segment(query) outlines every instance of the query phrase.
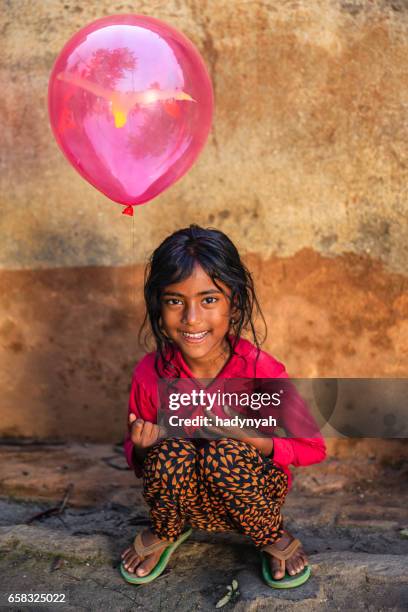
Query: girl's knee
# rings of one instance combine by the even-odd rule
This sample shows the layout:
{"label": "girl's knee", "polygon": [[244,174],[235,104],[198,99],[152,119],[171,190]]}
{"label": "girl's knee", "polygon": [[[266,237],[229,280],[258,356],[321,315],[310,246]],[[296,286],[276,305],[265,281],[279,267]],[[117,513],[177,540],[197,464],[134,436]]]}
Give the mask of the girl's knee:
{"label": "girl's knee", "polygon": [[158,457],[162,455],[168,456],[168,458],[179,456],[186,456],[186,453],[190,453],[195,451],[195,447],[189,440],[172,438],[167,438],[158,442],[151,447],[147,454],[150,457]]}
{"label": "girl's knee", "polygon": [[222,486],[243,478],[248,478],[248,475],[259,472],[262,465],[261,458],[254,447],[239,440],[222,438],[217,440],[210,440],[199,450],[199,466],[202,478],[207,480],[212,483]]}
{"label": "girl's knee", "polygon": [[166,484],[174,481],[174,475],[178,479],[183,478],[195,469],[196,455],[197,452],[195,446],[189,441],[184,439],[166,438],[153,446],[149,451],[145,459],[143,469],[148,481],[159,480]]}
{"label": "girl's knee", "polygon": [[222,485],[227,477],[231,476],[231,470],[236,464],[236,458],[230,453],[231,447],[227,445],[227,440],[221,439],[219,440],[208,440],[206,444],[199,450],[199,465],[202,478],[207,480],[213,484],[218,484]]}
{"label": "girl's knee", "polygon": [[205,462],[212,461],[214,457],[218,458],[222,456],[226,457],[229,461],[233,461],[238,458],[242,459],[246,455],[253,455],[256,449],[252,446],[242,441],[229,438],[223,438],[215,440],[208,440],[206,444],[199,451],[200,455],[204,460]]}

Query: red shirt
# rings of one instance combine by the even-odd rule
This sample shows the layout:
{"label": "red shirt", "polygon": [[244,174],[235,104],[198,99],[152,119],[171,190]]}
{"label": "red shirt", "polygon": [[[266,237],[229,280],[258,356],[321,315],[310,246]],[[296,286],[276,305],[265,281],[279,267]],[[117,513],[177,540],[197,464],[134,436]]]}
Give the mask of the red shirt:
{"label": "red shirt", "polygon": [[[274,447],[272,456],[273,462],[283,469],[288,476],[288,487],[291,488],[292,476],[288,466],[305,466],[323,461],[326,456],[326,446],[317,426],[306,405],[298,395],[294,404],[289,403],[282,412],[282,427],[288,430],[292,436],[297,435],[296,430],[300,430],[301,423],[307,422],[315,424],[316,435],[312,438],[293,437],[289,438],[282,438],[273,436]],[[257,348],[250,341],[241,338],[235,348],[235,353],[224,366],[217,376],[216,381],[225,378],[288,378],[285,367],[272,356],[261,350],[256,362]],[[154,366],[157,352],[152,352],[147,354],[139,361],[134,370],[132,379],[128,410],[128,417],[131,412],[146,421],[157,423],[157,407],[159,406],[158,375]],[[128,430],[124,443],[124,451],[129,466],[134,469],[136,476],[141,477],[143,473],[141,464],[133,461],[133,444]],[[194,379],[195,377],[184,360],[181,351],[176,347],[174,362],[180,371],[177,377]]]}

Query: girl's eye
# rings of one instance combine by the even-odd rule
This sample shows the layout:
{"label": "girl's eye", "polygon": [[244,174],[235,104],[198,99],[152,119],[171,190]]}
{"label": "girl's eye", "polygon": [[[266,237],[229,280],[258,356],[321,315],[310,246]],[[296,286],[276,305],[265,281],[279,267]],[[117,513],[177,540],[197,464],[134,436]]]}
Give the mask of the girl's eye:
{"label": "girl's eye", "polygon": [[[166,304],[173,305],[177,305],[183,302],[176,298],[169,298],[164,300],[165,305]],[[213,304],[217,302],[218,302],[218,298],[210,296],[203,299],[204,303],[209,304]]]}

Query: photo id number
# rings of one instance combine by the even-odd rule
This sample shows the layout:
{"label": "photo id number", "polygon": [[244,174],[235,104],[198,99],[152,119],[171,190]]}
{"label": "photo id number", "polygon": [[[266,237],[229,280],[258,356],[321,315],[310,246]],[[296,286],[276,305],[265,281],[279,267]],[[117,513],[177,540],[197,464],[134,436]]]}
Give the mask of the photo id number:
{"label": "photo id number", "polygon": [[8,602],[11,603],[66,603],[65,594],[61,593],[11,593],[8,597]]}

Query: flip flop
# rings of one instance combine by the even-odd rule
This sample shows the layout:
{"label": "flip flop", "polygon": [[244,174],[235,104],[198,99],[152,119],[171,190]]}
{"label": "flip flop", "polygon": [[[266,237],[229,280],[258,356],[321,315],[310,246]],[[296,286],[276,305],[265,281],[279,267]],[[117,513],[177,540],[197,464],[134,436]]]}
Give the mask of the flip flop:
{"label": "flip flop", "polygon": [[285,561],[290,558],[297,549],[301,546],[301,542],[295,538],[285,549],[281,550],[277,548],[276,544],[270,544],[261,548],[262,570],[263,578],[267,585],[273,588],[282,589],[298,587],[305,583],[309,578],[311,574],[311,569],[309,565],[305,566],[302,572],[291,576],[286,570],[285,572],[285,576],[280,579],[273,578],[269,559],[270,555]]}
{"label": "flip flop", "polygon": [[[174,542],[169,542],[167,547],[163,551],[157,564],[151,571],[150,573],[144,576],[138,576],[134,573],[128,572],[125,568],[122,561],[120,565],[120,572],[123,578],[128,582],[134,584],[143,584],[151,582],[163,572],[167,565],[173,552],[191,535],[193,529],[189,528]],[[142,541],[140,532],[136,537],[133,544],[136,552],[142,560],[151,553],[163,546],[163,541],[155,543],[149,546],[145,546]]]}

